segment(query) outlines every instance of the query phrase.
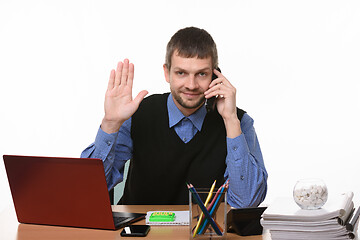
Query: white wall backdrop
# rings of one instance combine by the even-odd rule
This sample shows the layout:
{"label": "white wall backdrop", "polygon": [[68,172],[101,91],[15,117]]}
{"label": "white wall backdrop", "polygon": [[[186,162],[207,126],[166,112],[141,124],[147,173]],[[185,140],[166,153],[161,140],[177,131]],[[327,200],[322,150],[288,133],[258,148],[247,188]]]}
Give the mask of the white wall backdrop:
{"label": "white wall backdrop", "polygon": [[[78,157],[83,149],[93,141],[102,118],[104,95],[110,70],[116,66],[117,61],[129,58],[135,65],[134,95],[146,88],[151,94],[168,91],[168,85],[164,80],[162,67],[167,42],[178,29],[189,26],[196,26],[207,30],[217,43],[222,71],[227,78],[237,87],[237,105],[247,111],[254,119],[269,176],[266,204],[279,196],[291,196],[293,186],[299,178],[318,177],[324,179],[331,194],[351,190],[355,193],[356,206],[360,204],[360,182],[358,178],[360,170],[360,93],[360,1],[305,0],[213,1],[208,0],[156,1],[96,1],[0,0],[0,155],[11,154]],[[11,196],[3,163],[0,163],[0,211],[12,204]]]}

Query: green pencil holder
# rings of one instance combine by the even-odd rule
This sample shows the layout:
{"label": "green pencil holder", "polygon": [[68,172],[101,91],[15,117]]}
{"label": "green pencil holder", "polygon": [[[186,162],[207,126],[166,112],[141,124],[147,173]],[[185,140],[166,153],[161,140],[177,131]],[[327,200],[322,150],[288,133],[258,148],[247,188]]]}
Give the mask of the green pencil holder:
{"label": "green pencil holder", "polygon": [[[217,188],[210,194],[210,189],[196,189],[196,192],[199,198],[195,196],[194,192],[189,190],[189,226],[190,230],[189,232],[190,236],[189,239],[226,239],[227,231],[226,215],[227,211],[227,192],[220,192],[216,196]],[[203,211],[199,203],[198,199],[201,198],[201,202],[205,207],[206,199],[211,195],[211,197],[206,206],[208,212],[214,222],[212,223]],[[211,205],[212,201],[214,203]]]}

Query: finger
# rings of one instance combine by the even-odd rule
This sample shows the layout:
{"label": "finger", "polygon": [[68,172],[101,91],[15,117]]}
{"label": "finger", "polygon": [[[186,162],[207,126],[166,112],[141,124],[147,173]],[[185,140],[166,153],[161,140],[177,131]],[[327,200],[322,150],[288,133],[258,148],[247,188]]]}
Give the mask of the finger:
{"label": "finger", "polygon": [[119,84],[123,85],[126,85],[128,80],[129,66],[129,61],[130,60],[126,59],[124,61],[122,72],[121,79],[121,83]]}
{"label": "finger", "polygon": [[224,84],[216,84],[216,85],[210,88],[206,91],[203,93],[206,95],[206,99],[208,97],[216,96],[222,94],[222,95],[227,92],[231,91],[232,88]]}
{"label": "finger", "polygon": [[122,62],[118,62],[115,74],[115,80],[114,85],[115,87],[120,85],[121,80],[121,76],[123,67],[123,63]]}
{"label": "finger", "polygon": [[222,73],[216,69],[214,69],[213,72],[218,78],[223,77],[224,77]]}
{"label": "finger", "polygon": [[222,77],[220,78],[218,78],[214,80],[210,83],[209,88],[213,87],[217,85],[223,85],[231,87],[234,87],[231,84],[226,78]]}
{"label": "finger", "polygon": [[148,93],[148,91],[144,90],[142,91],[136,96],[134,100],[133,100],[136,105],[139,106],[139,105],[144,98]]}
{"label": "finger", "polygon": [[110,75],[108,85],[108,90],[112,90],[114,88],[115,76],[115,71],[116,70],[112,69]]}
{"label": "finger", "polygon": [[219,71],[215,69],[213,70],[214,74],[219,78],[215,79],[213,79],[215,80],[211,82],[214,82],[215,81],[214,85],[216,82],[218,81],[216,80],[220,80],[220,78],[223,83],[227,83],[231,85],[232,86],[229,80]]}
{"label": "finger", "polygon": [[134,71],[134,64],[130,63],[129,66],[129,72],[128,77],[127,84],[131,89],[133,85]]}
{"label": "finger", "polygon": [[223,79],[222,78],[218,78],[214,80],[210,83],[209,88],[209,89],[213,87],[222,83]]}
{"label": "finger", "polygon": [[216,96],[217,96],[216,92],[218,89],[217,85],[214,86],[210,88],[206,91],[204,93],[205,98],[210,98]]}
{"label": "finger", "polygon": [[217,90],[211,89],[213,90],[209,90],[204,93],[205,98],[207,99],[212,97],[216,97],[218,94],[217,95]]}
{"label": "finger", "polygon": [[218,89],[214,90],[205,95],[205,98],[208,98],[206,99],[216,96],[223,98],[227,98],[226,97],[228,93],[226,90],[222,89]]}
{"label": "finger", "polygon": [[221,85],[228,85],[230,84],[228,80],[222,77],[220,78],[218,78],[214,80],[210,83],[209,88],[213,88],[214,86]]}

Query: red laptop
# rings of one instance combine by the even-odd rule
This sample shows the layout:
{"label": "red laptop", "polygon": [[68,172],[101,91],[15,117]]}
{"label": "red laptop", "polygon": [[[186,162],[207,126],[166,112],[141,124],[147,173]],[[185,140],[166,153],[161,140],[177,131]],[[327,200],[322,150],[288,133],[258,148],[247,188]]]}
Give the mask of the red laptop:
{"label": "red laptop", "polygon": [[4,155],[3,157],[13,200],[18,220],[21,223],[39,224],[76,227],[93,228],[114,230],[144,218],[146,214],[138,213],[112,212],[103,166],[101,159],[81,158],[63,158]]}

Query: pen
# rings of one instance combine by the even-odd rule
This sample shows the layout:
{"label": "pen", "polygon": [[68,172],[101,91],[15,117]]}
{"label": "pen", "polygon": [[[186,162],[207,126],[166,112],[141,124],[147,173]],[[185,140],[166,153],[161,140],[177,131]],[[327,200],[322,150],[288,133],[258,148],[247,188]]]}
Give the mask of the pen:
{"label": "pen", "polygon": [[210,214],[206,208],[201,200],[200,196],[198,194],[192,184],[187,184],[188,189],[192,192],[195,200],[198,204],[204,214],[206,218],[210,223],[212,227],[218,235],[223,235],[222,233],[212,218]]}

